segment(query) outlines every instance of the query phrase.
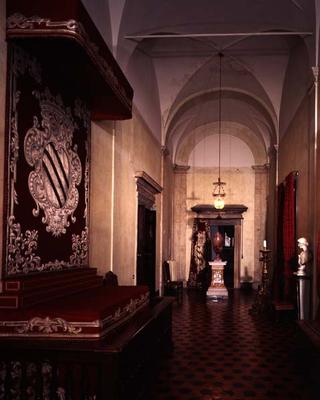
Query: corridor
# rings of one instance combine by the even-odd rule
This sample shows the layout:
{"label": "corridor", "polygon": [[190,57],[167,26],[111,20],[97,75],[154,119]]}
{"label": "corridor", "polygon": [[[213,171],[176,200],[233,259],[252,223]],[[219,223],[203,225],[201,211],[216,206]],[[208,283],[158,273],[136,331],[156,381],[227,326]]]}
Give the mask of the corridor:
{"label": "corridor", "polygon": [[236,289],[227,301],[213,302],[194,292],[185,293],[183,305],[179,306],[175,301],[173,309],[173,328],[174,350],[170,357],[164,360],[161,366],[151,399],[156,400],[241,400],[245,399],[272,400],[312,400],[320,397],[312,395],[308,369],[304,367],[303,361],[306,357],[306,344],[296,326],[295,322],[289,321],[276,322],[259,317],[252,317],[248,312],[252,304],[253,297]]}

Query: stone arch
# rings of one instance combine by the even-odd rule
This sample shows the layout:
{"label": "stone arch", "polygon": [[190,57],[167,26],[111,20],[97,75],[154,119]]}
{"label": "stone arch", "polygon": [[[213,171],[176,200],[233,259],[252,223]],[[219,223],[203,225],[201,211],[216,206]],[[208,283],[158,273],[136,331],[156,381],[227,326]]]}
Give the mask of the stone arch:
{"label": "stone arch", "polygon": [[[227,134],[238,138],[248,145],[253,155],[256,164],[260,165],[268,163],[266,146],[264,144],[250,128],[239,123],[228,121],[223,122],[223,131]],[[218,133],[218,123],[214,122],[207,125],[206,129],[202,130],[202,135],[197,134],[200,128],[198,128],[193,132],[188,135],[183,136],[178,144],[176,152],[174,156],[174,163],[180,165],[187,165],[188,163],[189,157],[195,145],[197,144],[207,136]]]}

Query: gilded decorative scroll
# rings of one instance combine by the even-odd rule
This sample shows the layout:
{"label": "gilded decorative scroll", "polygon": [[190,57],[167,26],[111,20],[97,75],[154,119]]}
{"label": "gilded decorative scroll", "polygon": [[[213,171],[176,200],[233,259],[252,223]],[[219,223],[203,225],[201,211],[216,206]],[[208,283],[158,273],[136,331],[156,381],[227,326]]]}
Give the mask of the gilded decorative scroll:
{"label": "gilded decorative scroll", "polygon": [[36,331],[40,333],[47,334],[53,334],[59,331],[61,331],[65,333],[72,334],[76,335],[81,332],[82,329],[80,327],[76,327],[68,322],[61,318],[54,318],[52,319],[48,317],[45,318],[35,317],[22,326],[17,328],[17,332],[22,334],[23,333],[27,333]]}
{"label": "gilded decorative scroll", "polygon": [[38,232],[34,230],[27,230],[25,233],[21,232],[21,227],[19,223],[14,223],[14,216],[10,216],[8,221],[10,236],[9,240],[7,265],[8,271],[11,274],[25,273],[44,270],[41,264],[40,256],[36,256],[35,250],[37,250]]}
{"label": "gilded decorative scroll", "polygon": [[40,103],[42,120],[41,127],[35,115],[33,119],[33,127],[28,130],[24,140],[24,154],[29,165],[33,167],[28,179],[29,190],[37,206],[33,211],[34,216],[39,216],[41,208],[45,215],[41,221],[47,225],[46,230],[56,236],[66,233],[66,228],[70,225],[69,218],[75,223],[74,212],[78,204],[79,195],[77,188],[81,180],[81,163],[76,151],[76,146],[72,146],[73,135],[75,127],[70,110],[65,109],[61,97],[53,97],[47,88],[44,93],[34,92]]}
{"label": "gilded decorative scroll", "polygon": [[70,257],[70,263],[74,265],[81,265],[85,263],[87,259],[88,253],[88,230],[87,228],[80,234],[82,235],[72,235],[72,249],[73,251],[71,256]]}

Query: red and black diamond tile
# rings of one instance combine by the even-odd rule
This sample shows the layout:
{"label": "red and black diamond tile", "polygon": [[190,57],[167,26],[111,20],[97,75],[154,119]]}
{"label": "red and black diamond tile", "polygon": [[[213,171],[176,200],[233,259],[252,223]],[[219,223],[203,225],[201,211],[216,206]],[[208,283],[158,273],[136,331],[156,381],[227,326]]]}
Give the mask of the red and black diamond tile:
{"label": "red and black diamond tile", "polygon": [[267,400],[313,400],[318,399],[311,387],[308,377],[298,355],[303,350],[302,337],[294,321],[275,322],[264,318],[252,317],[249,313],[253,298],[235,289],[228,300],[213,302],[194,292],[185,295],[183,305],[173,304],[173,330],[174,350],[168,358],[163,360],[150,398],[154,400],[242,400],[246,399]]}

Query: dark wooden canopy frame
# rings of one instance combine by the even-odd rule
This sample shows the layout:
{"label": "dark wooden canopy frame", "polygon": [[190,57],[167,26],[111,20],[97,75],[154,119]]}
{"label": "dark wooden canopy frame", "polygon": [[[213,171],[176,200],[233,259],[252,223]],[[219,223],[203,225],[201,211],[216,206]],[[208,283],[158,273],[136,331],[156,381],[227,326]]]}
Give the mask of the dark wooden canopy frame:
{"label": "dark wooden canopy frame", "polygon": [[209,226],[214,225],[233,225],[235,230],[234,245],[234,288],[240,288],[240,265],[242,253],[242,226],[243,214],[248,208],[243,205],[236,205],[226,204],[223,210],[219,210],[215,209],[213,205],[196,205],[190,209],[196,214],[198,219],[206,221]]}

